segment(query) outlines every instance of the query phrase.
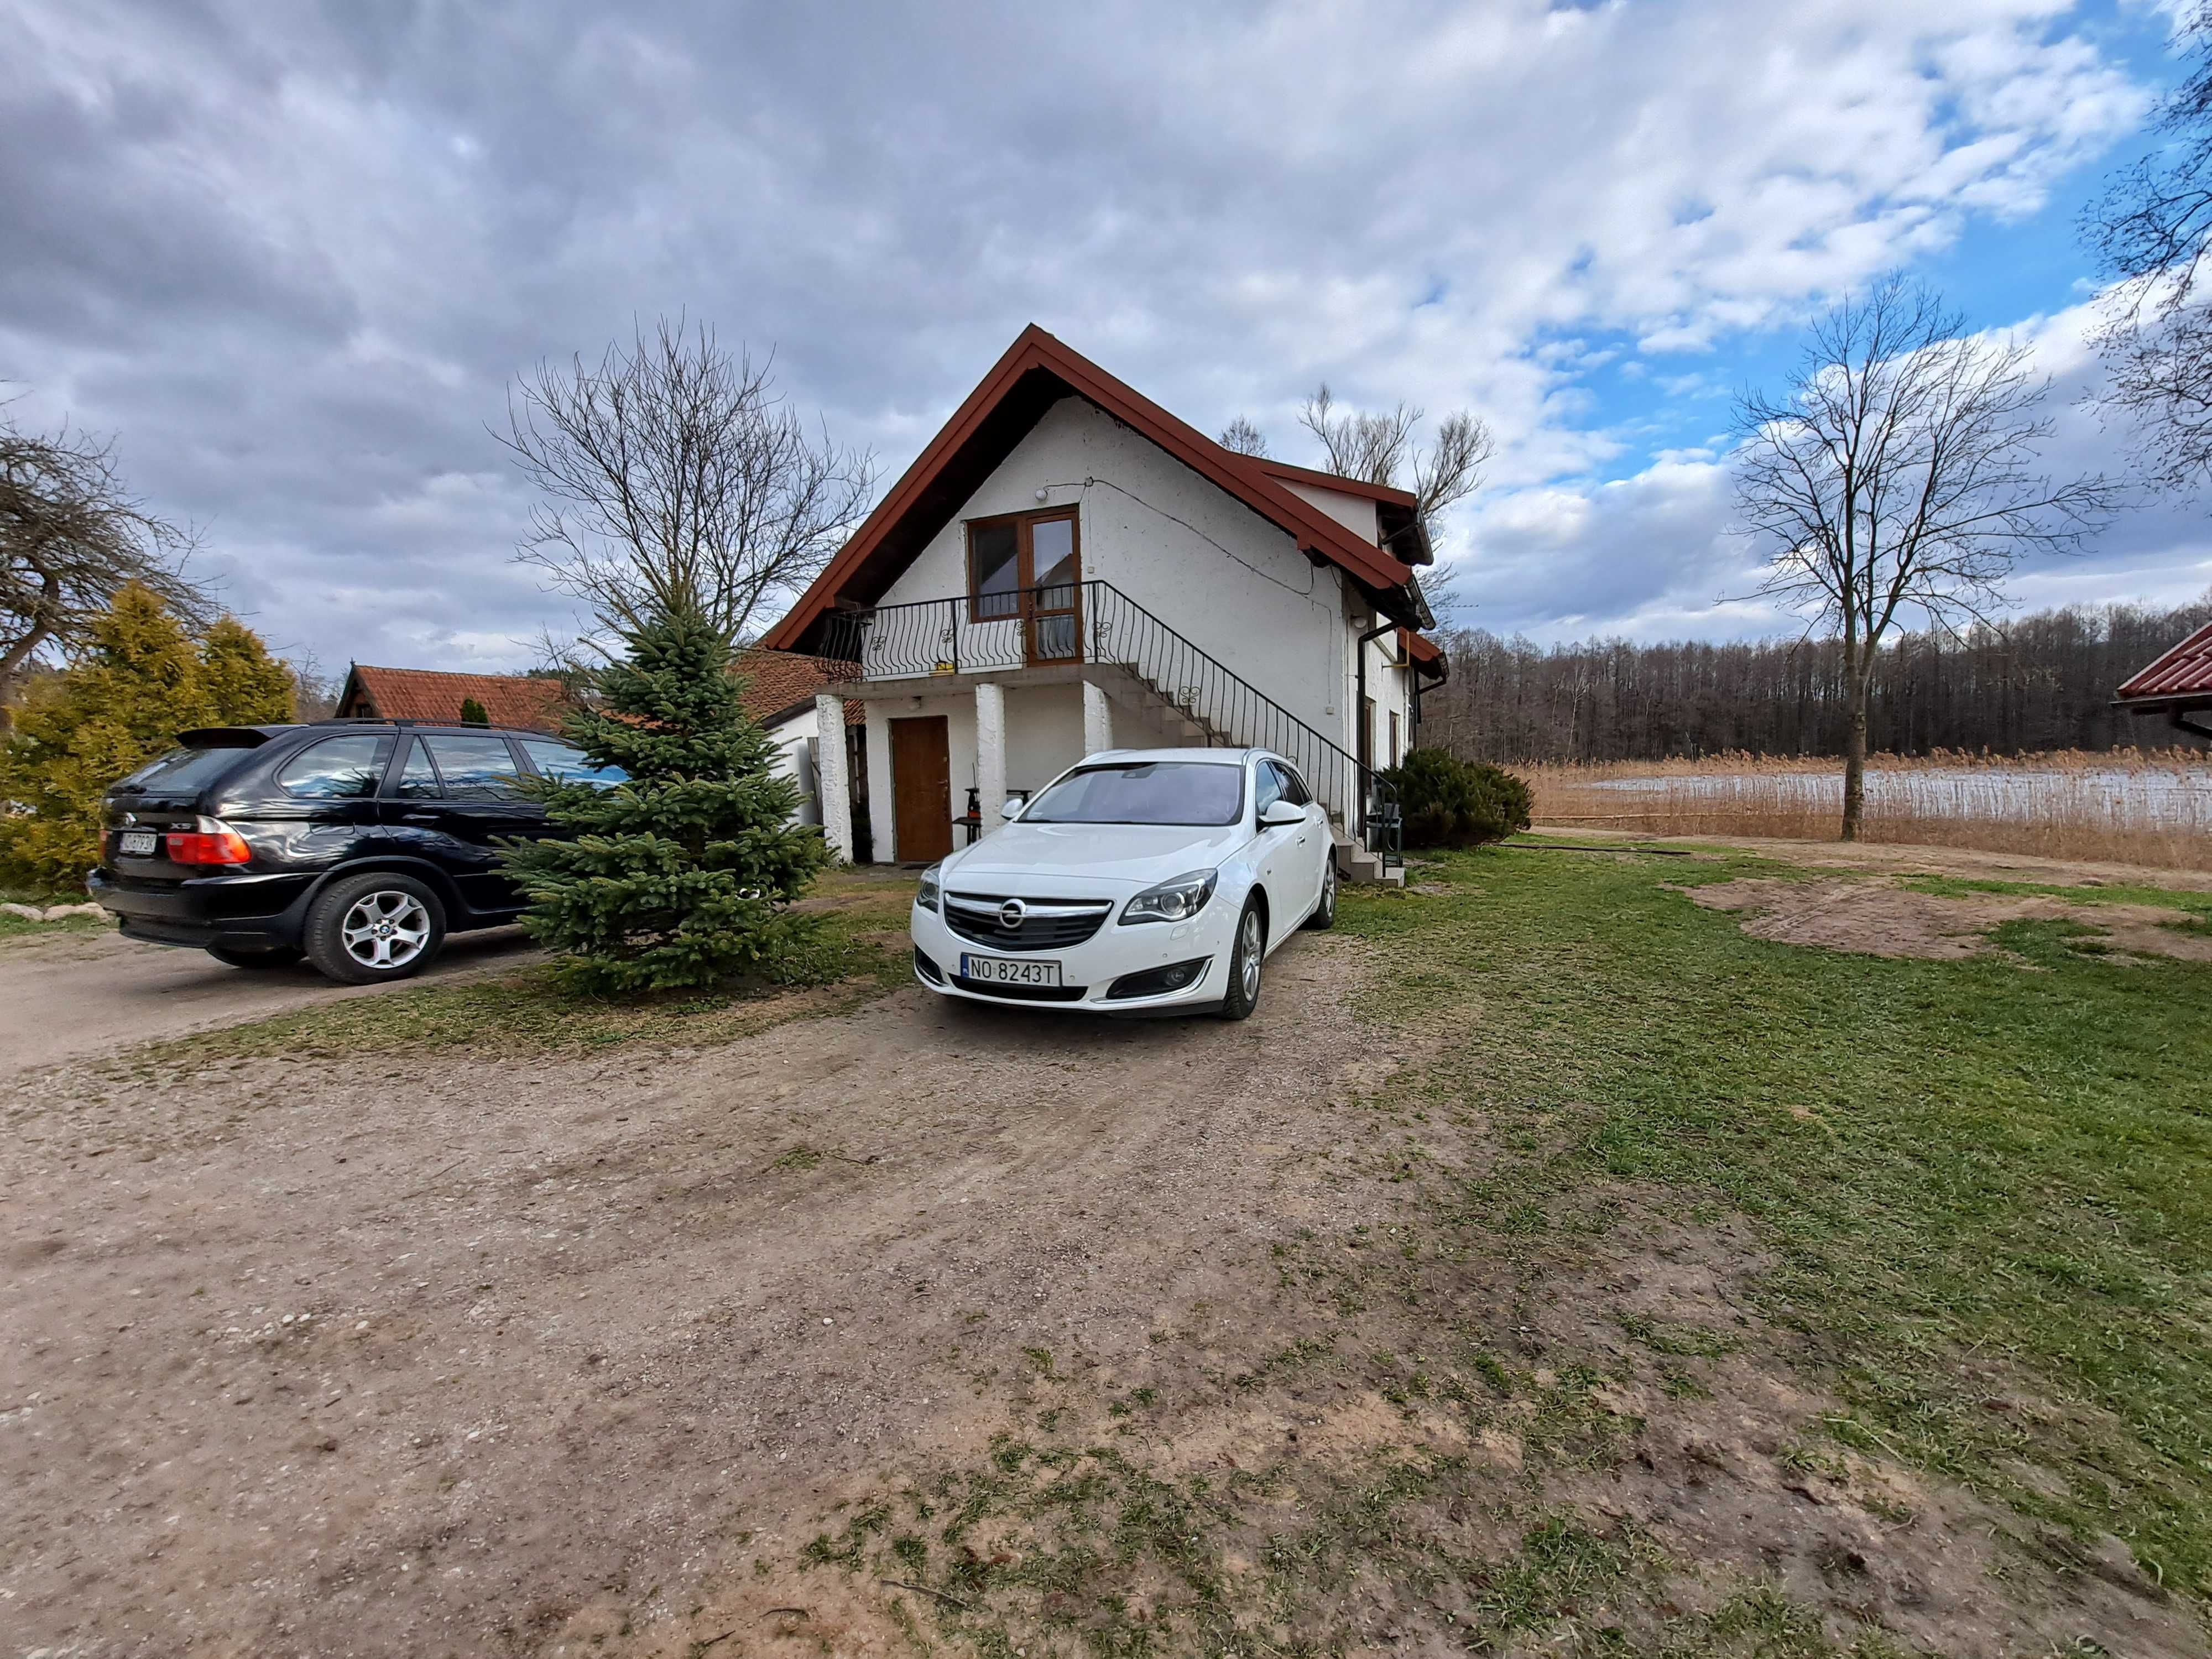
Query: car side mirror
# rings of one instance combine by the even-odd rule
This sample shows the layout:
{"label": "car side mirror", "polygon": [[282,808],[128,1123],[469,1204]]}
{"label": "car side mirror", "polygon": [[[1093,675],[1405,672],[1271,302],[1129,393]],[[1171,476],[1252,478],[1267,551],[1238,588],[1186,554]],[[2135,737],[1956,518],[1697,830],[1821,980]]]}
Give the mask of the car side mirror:
{"label": "car side mirror", "polygon": [[1303,806],[1285,799],[1278,799],[1261,811],[1259,819],[1260,827],[1266,829],[1289,826],[1304,822],[1305,813]]}
{"label": "car side mirror", "polygon": [[1005,820],[1012,821],[1018,819],[1026,805],[1025,801],[1018,798],[1010,796],[1001,804],[1000,815]]}

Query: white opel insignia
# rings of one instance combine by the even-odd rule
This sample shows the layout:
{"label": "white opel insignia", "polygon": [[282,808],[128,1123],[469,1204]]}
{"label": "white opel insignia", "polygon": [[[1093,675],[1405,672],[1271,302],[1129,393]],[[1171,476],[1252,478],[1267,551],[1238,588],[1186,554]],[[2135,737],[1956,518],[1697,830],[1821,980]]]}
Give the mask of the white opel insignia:
{"label": "white opel insignia", "polygon": [[1279,757],[1261,750],[1178,749],[1104,751],[1087,757],[1022,805],[1009,803],[1006,827],[927,869],[910,916],[916,978],[942,995],[1001,1003],[1120,1013],[1213,1010],[1242,1020],[1257,1006],[1266,956],[1299,926],[1326,929],[1334,920],[1338,886],[1330,825],[1298,773]]}

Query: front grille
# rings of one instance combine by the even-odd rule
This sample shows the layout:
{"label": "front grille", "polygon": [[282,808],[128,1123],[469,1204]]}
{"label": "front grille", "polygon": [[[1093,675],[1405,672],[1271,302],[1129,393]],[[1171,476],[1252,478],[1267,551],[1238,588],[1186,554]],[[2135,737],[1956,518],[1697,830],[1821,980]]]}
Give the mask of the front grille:
{"label": "front grille", "polygon": [[1004,1000],[1058,1002],[1080,1000],[1087,993],[1088,987],[1060,987],[1018,985],[975,980],[964,975],[953,975],[950,982],[961,989],[982,996]]}
{"label": "front grille", "polygon": [[1004,896],[947,893],[942,897],[942,913],[946,927],[961,938],[988,946],[1012,952],[1059,950],[1079,945],[1095,934],[1111,913],[1112,902],[1106,900],[1023,899],[1027,912],[1018,927],[1010,929],[1003,925],[1000,908],[1008,902]]}

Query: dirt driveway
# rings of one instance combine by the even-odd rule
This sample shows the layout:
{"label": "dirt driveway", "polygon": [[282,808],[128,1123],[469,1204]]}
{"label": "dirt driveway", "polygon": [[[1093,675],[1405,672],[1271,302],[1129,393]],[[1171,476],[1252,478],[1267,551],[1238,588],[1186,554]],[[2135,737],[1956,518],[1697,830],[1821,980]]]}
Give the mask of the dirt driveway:
{"label": "dirt driveway", "polygon": [[[250,1019],[334,998],[380,994],[392,987],[339,987],[302,963],[277,971],[242,970],[219,963],[204,953],[125,939],[112,931],[72,931],[0,941],[0,1078],[17,1070],[210,1026]],[[512,927],[455,935],[427,977],[445,979],[510,965],[530,949],[525,935]]]}
{"label": "dirt driveway", "polygon": [[1162,1336],[1238,1289],[1274,1237],[1358,1220],[1315,1176],[1333,1092],[1377,1064],[1345,1012],[1357,947],[1301,937],[1273,960],[1267,1003],[1251,1022],[1080,1023],[944,1005],[912,987],[846,1017],[780,1028],[728,1048],[527,1067],[374,1054],[334,1065],[258,1060],[185,1076],[63,1068],[21,1079],[0,1140],[6,1279],[0,1291],[0,1615],[9,1648],[81,1654],[553,1652],[632,1631],[647,1650],[681,1652],[700,1587],[764,1556],[785,1563],[854,1482],[915,1455],[980,1451],[1011,1388],[1055,1363],[1095,1377],[1157,1376]]}

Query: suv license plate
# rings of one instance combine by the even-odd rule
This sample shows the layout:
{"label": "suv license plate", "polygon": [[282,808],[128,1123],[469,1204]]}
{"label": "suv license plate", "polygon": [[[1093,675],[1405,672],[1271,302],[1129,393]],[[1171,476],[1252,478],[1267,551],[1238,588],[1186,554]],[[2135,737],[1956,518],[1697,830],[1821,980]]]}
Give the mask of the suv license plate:
{"label": "suv license plate", "polygon": [[158,833],[150,831],[125,831],[119,834],[118,852],[124,855],[150,856],[155,853],[159,841]]}
{"label": "suv license plate", "polygon": [[961,957],[961,976],[982,982],[1058,988],[1061,983],[1060,962],[1019,960],[974,956],[963,952]]}

